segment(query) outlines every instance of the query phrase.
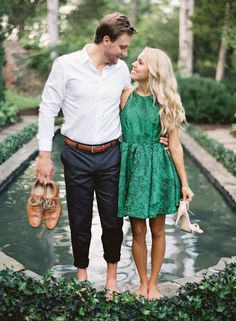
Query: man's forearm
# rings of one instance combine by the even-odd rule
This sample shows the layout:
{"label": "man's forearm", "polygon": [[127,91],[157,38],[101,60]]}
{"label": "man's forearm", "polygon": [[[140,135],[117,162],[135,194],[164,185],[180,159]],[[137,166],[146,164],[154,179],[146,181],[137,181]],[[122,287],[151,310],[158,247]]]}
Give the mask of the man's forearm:
{"label": "man's forearm", "polygon": [[39,158],[42,159],[51,159],[51,153],[52,155],[51,151],[39,151]]}

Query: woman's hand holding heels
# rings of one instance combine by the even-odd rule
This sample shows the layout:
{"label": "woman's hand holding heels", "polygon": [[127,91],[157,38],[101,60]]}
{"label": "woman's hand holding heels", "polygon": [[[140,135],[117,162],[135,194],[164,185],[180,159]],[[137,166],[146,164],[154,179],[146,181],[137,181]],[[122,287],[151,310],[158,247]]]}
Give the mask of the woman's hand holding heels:
{"label": "woman's hand holding heels", "polygon": [[180,220],[180,228],[182,231],[190,233],[195,232],[202,235],[203,231],[199,226],[197,223],[191,223],[188,212],[190,212],[189,207],[189,201],[183,200],[181,200],[180,203],[177,214],[175,218],[176,221],[175,224],[177,226]]}
{"label": "woman's hand holding heels", "polygon": [[182,200],[185,201],[191,202],[194,195],[194,194],[188,185],[183,185],[182,188]]}

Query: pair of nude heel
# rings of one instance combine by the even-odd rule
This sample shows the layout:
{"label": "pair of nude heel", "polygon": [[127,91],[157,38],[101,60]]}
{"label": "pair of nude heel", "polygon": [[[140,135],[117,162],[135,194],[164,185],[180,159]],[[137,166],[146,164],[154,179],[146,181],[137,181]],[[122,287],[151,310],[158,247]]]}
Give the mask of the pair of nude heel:
{"label": "pair of nude heel", "polygon": [[189,216],[189,213],[193,213],[189,210],[189,202],[187,201],[181,200],[179,205],[177,213],[175,217],[175,226],[177,226],[180,221],[180,229],[185,232],[191,233],[194,232],[200,234],[202,234],[204,231],[201,229],[197,223],[191,223]]}

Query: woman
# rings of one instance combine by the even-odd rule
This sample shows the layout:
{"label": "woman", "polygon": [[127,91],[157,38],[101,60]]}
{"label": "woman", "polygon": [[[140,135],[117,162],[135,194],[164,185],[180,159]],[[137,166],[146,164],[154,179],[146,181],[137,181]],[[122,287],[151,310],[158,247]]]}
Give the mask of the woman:
{"label": "woman", "polygon": [[[123,136],[121,147],[122,156],[119,186],[119,217],[130,216],[133,237],[132,252],[140,279],[140,286],[137,292],[137,296],[142,295],[148,299],[160,299],[160,293],[158,289],[158,278],[165,252],[165,220],[166,214],[176,214],[181,197],[184,201],[191,201],[194,194],[189,187],[184,165],[183,152],[179,137],[178,129],[185,118],[185,113],[177,89],[177,85],[170,59],[161,49],[145,48],[132,65],[131,77],[136,83],[134,89],[123,93],[121,101],[121,120]],[[146,221],[148,217],[152,236],[151,259],[151,276],[147,277],[147,268]],[[164,145],[158,142],[161,135],[169,135],[169,151],[166,150]]]}

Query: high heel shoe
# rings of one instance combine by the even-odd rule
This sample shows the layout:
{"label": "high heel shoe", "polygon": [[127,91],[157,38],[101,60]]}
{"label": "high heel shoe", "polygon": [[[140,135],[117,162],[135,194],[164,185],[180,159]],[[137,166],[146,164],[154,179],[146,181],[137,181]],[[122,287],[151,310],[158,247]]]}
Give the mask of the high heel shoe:
{"label": "high heel shoe", "polygon": [[199,234],[201,234],[204,232],[199,226],[197,223],[191,223],[188,212],[192,213],[191,212],[189,209],[189,202],[181,200],[179,205],[177,214],[175,218],[176,222],[175,221],[175,226],[177,226],[180,220],[180,228],[182,231],[190,233],[195,232]]}

